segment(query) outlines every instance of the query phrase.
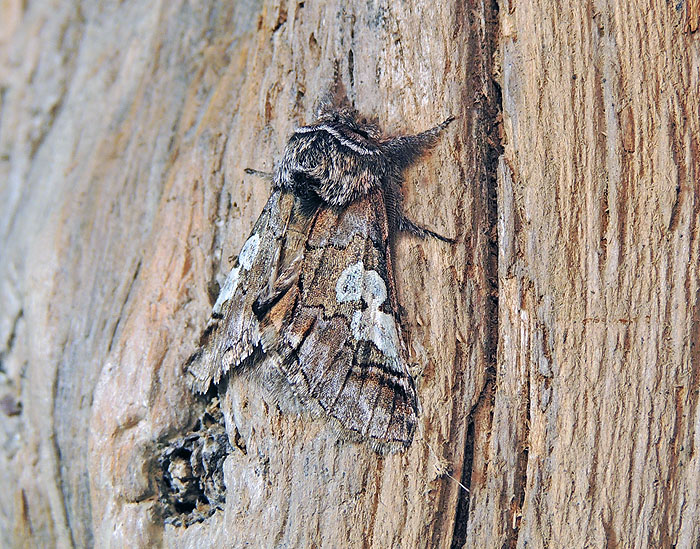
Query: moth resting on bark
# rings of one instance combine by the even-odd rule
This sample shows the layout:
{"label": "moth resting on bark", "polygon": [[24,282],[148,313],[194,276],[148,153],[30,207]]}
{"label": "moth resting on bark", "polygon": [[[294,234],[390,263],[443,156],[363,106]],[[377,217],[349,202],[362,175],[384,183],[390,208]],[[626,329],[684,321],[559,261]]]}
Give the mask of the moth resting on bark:
{"label": "moth resting on bark", "polygon": [[409,446],[413,438],[419,409],[414,381],[409,373],[399,319],[390,248],[391,240],[397,231],[453,242],[406,219],[401,209],[400,189],[403,171],[431,149],[453,118],[417,135],[383,137],[378,127],[361,119],[345,100],[322,103],[315,123],[295,130],[274,173],[272,193],[221,289],[198,349],[186,365],[193,389],[204,394],[233,369],[245,369],[267,379],[280,377],[303,404],[326,415],[350,438],[369,441],[377,451],[392,451]]}

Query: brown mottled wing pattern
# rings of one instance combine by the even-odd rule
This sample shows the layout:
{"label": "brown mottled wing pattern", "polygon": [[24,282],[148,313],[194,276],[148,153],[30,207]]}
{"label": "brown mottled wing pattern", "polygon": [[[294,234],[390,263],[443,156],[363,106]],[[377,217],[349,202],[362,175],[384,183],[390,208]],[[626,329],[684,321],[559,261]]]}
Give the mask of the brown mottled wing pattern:
{"label": "brown mottled wing pattern", "polygon": [[192,387],[199,392],[206,393],[212,384],[217,384],[229,370],[238,366],[251,357],[259,349],[260,339],[259,321],[252,310],[252,305],[259,294],[275,283],[282,255],[298,252],[300,246],[287,243],[287,231],[291,213],[298,198],[291,192],[274,190],[243,247],[222,287],[208,323],[201,337],[199,350],[188,360],[187,369]]}
{"label": "brown mottled wing pattern", "polygon": [[422,238],[431,237],[448,242],[453,241],[412,222],[402,213],[400,192],[403,171],[424,156],[437,142],[439,136],[453,118],[415,135],[383,136],[378,127],[363,120],[341,94],[320,109],[315,123],[295,129],[275,170],[272,195],[238,256],[218,298],[198,350],[186,364],[193,388],[205,393],[231,369],[246,365],[281,395],[290,387],[299,400],[325,412],[344,432],[369,441],[380,452],[409,446],[417,423],[418,404],[414,382],[407,369],[406,355],[399,324],[389,245],[389,232],[404,231]]}
{"label": "brown mottled wing pattern", "polygon": [[266,353],[292,385],[297,394],[315,402],[343,428],[371,441],[378,449],[410,445],[417,420],[418,406],[414,382],[407,370],[404,347],[396,314],[397,306],[388,246],[388,223],[383,193],[378,189],[341,210],[323,206],[316,214],[308,236],[298,279],[262,317]]}

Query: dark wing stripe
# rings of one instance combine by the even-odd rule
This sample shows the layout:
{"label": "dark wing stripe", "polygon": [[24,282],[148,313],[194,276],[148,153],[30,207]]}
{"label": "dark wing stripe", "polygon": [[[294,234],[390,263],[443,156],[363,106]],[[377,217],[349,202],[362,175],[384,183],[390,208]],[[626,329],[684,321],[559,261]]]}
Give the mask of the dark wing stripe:
{"label": "dark wing stripe", "polygon": [[[375,383],[375,389],[371,405],[368,400],[368,404],[370,405],[370,415],[362,431],[363,436],[368,436],[371,427],[373,423],[377,406],[382,389],[384,386],[383,384],[378,382],[379,383]],[[370,379],[369,377],[366,379]]]}
{"label": "dark wing stripe", "polygon": [[332,360],[327,361],[326,365],[321,374],[317,376],[317,378],[314,383],[309,385],[309,393],[313,396],[320,399],[321,395],[318,394],[317,390],[324,379],[330,370],[334,367],[340,362],[339,358],[347,352],[347,348],[344,346],[338,349],[334,356]]}
{"label": "dark wing stripe", "polygon": [[[333,399],[332,403],[328,406],[327,410],[331,410],[335,409],[335,407],[340,397],[343,392],[349,378],[352,372],[352,365],[348,362],[348,367],[339,390],[338,390]],[[340,377],[341,376],[337,376],[336,379]]]}

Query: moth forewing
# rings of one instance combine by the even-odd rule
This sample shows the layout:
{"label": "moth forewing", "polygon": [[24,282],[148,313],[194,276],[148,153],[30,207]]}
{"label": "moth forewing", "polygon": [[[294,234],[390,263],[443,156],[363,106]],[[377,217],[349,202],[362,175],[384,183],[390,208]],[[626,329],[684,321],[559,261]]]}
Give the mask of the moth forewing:
{"label": "moth forewing", "polygon": [[221,289],[206,327],[200,339],[199,348],[189,359],[186,368],[192,388],[197,392],[206,393],[212,384],[217,384],[229,370],[238,366],[253,355],[260,342],[259,322],[251,307],[255,300],[274,280],[270,281],[270,273],[276,272],[276,267],[284,241],[289,218],[296,199],[292,193],[276,189],[272,193],[235,261]]}
{"label": "moth forewing", "polygon": [[388,250],[388,225],[381,191],[377,190],[369,196],[357,200],[344,209],[320,208],[306,240],[305,250],[298,279],[261,321],[266,332],[273,332],[276,343],[274,364],[292,385],[295,393],[310,404],[318,406],[348,434],[390,447],[410,444],[417,418],[418,405],[413,382],[406,367],[405,352],[395,312],[396,308]]}

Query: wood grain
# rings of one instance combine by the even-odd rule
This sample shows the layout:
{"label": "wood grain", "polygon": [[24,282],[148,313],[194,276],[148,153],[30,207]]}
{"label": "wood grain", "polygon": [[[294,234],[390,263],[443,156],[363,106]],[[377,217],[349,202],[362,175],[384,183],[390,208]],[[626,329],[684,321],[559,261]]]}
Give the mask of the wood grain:
{"label": "wood grain", "polygon": [[[499,166],[499,352],[492,436],[482,488],[472,487],[481,516],[470,519],[468,545],[487,538],[495,546],[695,547],[700,540],[698,520],[700,469],[697,447],[699,421],[698,287],[698,142],[700,119],[696,115],[700,45],[696,36],[684,32],[686,7],[657,1],[643,7],[623,2],[557,4],[540,1],[501,12],[505,154]],[[492,497],[507,485],[506,497]]]}

